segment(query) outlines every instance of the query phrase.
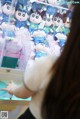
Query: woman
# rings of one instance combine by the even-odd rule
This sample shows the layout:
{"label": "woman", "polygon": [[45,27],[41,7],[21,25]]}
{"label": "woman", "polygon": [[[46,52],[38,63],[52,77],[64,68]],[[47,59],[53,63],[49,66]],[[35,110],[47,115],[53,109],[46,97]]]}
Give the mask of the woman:
{"label": "woman", "polygon": [[43,100],[42,109],[42,119],[80,119],[80,5],[76,5],[74,8],[72,19],[71,27],[70,30],[70,34],[69,34],[67,42],[61,55],[57,61],[56,61],[55,65],[53,65],[51,69],[52,75],[51,80],[48,86]]}

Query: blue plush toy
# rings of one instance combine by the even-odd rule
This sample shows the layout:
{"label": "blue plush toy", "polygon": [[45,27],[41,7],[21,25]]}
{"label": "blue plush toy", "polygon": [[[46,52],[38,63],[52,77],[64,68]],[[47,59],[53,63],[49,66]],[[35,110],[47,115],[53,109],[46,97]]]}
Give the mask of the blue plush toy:
{"label": "blue plush toy", "polygon": [[3,32],[3,37],[7,40],[14,40],[15,36],[15,35],[14,31],[10,30],[8,30],[4,29]]}
{"label": "blue plush toy", "polygon": [[[18,2],[16,8],[15,16],[16,20],[15,23],[16,27],[21,28],[22,27],[26,27],[27,26],[28,12],[26,5],[22,3],[22,4]],[[27,3],[26,2],[26,4],[27,4]]]}
{"label": "blue plush toy", "polygon": [[45,46],[45,44],[42,44],[40,43],[36,45],[35,48],[35,59],[36,59],[40,57],[46,56],[48,53],[48,47]]}
{"label": "blue plush toy", "polygon": [[47,53],[43,51],[35,51],[35,59],[38,58],[42,57],[47,55]]}
{"label": "blue plush toy", "polygon": [[33,40],[35,45],[39,44],[39,43],[43,45],[43,44],[48,47],[49,45],[45,37],[43,36],[37,36],[33,38]]}
{"label": "blue plush toy", "polygon": [[32,9],[35,13],[37,10],[41,10],[43,5],[44,4],[39,4],[35,2],[33,2],[32,5]]}
{"label": "blue plush toy", "polygon": [[46,6],[46,13],[53,16],[57,13],[58,8],[50,6]]}
{"label": "blue plush toy", "polygon": [[68,35],[70,31],[70,27],[72,15],[72,13],[73,12],[69,11],[68,10],[66,20],[64,24],[64,34],[67,35]]}
{"label": "blue plush toy", "polygon": [[31,34],[35,31],[38,30],[39,25],[42,21],[42,19],[41,15],[36,12],[32,12],[34,13],[31,13],[29,20],[30,21],[29,26],[29,31]]}
{"label": "blue plush toy", "polygon": [[14,15],[15,10],[15,6],[13,6],[12,12],[11,10],[11,6],[12,0],[2,0],[2,14],[3,18],[2,22],[8,22],[9,20],[9,16],[12,15],[10,16]]}

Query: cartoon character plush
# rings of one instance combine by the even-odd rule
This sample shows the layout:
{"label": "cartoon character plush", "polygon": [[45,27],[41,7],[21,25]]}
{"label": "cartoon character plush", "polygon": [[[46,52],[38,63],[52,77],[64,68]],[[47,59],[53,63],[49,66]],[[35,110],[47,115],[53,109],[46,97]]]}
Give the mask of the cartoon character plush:
{"label": "cartoon character plush", "polygon": [[52,5],[60,5],[58,6],[62,5],[60,6],[64,5],[64,2],[66,6],[66,2],[63,1],[65,0],[47,0],[48,3]]}
{"label": "cartoon character plush", "polygon": [[45,2],[45,0],[36,0],[40,2]]}
{"label": "cartoon character plush", "polygon": [[47,40],[46,39],[46,33],[42,30],[36,30],[38,31],[34,31],[34,33],[32,35],[34,44],[36,45],[39,44],[39,43],[48,47],[49,45]]}
{"label": "cartoon character plush", "polygon": [[46,17],[45,15],[43,19],[45,23],[43,29],[44,30],[46,34],[52,33],[53,32],[52,25],[53,21],[52,23],[52,16],[50,16],[46,15]]}
{"label": "cartoon character plush", "polygon": [[57,33],[55,36],[58,43],[60,47],[63,47],[65,45],[67,38],[67,36],[66,35],[61,33]]}
{"label": "cartoon character plush", "polygon": [[57,13],[58,9],[59,8],[47,5],[46,8],[46,14],[51,15],[49,16],[53,16]]}
{"label": "cartoon character plush", "polygon": [[[4,45],[3,34],[3,30],[0,26],[0,53],[1,53],[3,49]],[[0,55],[1,55],[2,54],[0,54]]]}
{"label": "cartoon character plush", "polygon": [[68,35],[70,31],[70,27],[71,21],[72,13],[73,12],[69,11],[68,12],[66,15],[66,17],[64,25],[64,34],[67,35]]}
{"label": "cartoon character plush", "polygon": [[[15,11],[15,7],[13,6],[11,6],[12,0],[2,0],[2,8],[1,6],[2,10],[2,14],[3,18],[2,22],[8,22],[9,20],[9,16],[11,15],[13,21],[14,19],[14,17],[13,16]],[[12,8],[11,9],[11,7],[12,7]]]}
{"label": "cartoon character plush", "polygon": [[52,5],[57,4],[57,1],[59,0],[47,0],[48,3]]}
{"label": "cartoon character plush", "polygon": [[13,40],[15,36],[15,25],[9,24],[7,22],[3,22],[1,25],[2,31],[3,29],[3,38],[5,38],[7,40]]}
{"label": "cartoon character plush", "polygon": [[2,7],[1,2],[0,0],[0,25],[1,25],[3,18],[2,14],[2,10],[1,5]]}
{"label": "cartoon character plush", "polygon": [[53,27],[54,35],[58,32],[63,33],[64,27],[63,19],[63,15],[62,15],[59,13],[57,13],[53,18]]}
{"label": "cartoon character plush", "polygon": [[55,40],[52,34],[48,34],[50,35],[47,35],[47,39],[49,44],[50,54],[56,56],[54,57],[59,57],[61,53],[60,54],[60,49],[61,49],[59,45],[58,46],[58,41],[60,40],[57,39]]}
{"label": "cartoon character plush", "polygon": [[33,12],[36,12],[38,9],[40,11],[42,8],[43,4],[38,3],[34,2],[32,4],[32,8]]}
{"label": "cartoon character plush", "polygon": [[18,3],[17,3],[15,15],[16,20],[15,23],[16,27],[21,28],[22,27],[26,27],[27,25],[27,20],[29,16],[28,15],[26,6],[22,4]]}
{"label": "cartoon character plush", "polygon": [[29,31],[31,34],[36,30],[38,30],[38,27],[41,22],[42,22],[42,18],[40,14],[36,12],[32,12],[34,13],[31,13],[29,20],[30,21],[29,26]]}
{"label": "cartoon character plush", "polygon": [[3,36],[5,39],[6,40],[14,40],[15,36],[15,32],[13,30],[7,29],[3,29]]}
{"label": "cartoon character plush", "polygon": [[35,60],[39,58],[50,54],[49,48],[44,45],[38,44],[35,46]]}

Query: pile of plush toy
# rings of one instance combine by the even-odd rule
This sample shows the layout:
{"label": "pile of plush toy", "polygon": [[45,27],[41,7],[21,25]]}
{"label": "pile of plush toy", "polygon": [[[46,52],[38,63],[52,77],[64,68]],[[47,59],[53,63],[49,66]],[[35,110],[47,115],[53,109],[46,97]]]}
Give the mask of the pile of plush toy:
{"label": "pile of plush toy", "polygon": [[[66,41],[69,31],[71,19],[72,11],[67,8],[56,6],[51,6],[57,1],[53,0],[46,1],[50,4],[44,4],[44,1],[45,0],[41,0],[34,2],[27,0],[15,0],[15,2],[11,0],[2,0],[0,3],[0,47],[0,59],[2,60],[1,65],[3,67],[16,68],[21,69],[25,69],[26,67],[27,61],[29,60],[30,62],[37,59],[37,58],[45,56],[48,54],[54,54],[58,56],[59,56]],[[42,2],[43,2],[43,3],[39,3]]]}

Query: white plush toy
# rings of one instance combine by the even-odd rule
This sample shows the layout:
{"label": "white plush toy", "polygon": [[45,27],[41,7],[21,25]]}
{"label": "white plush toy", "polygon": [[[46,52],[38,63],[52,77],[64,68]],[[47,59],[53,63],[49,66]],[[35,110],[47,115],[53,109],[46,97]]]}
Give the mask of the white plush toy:
{"label": "white plush toy", "polygon": [[52,5],[57,4],[57,1],[59,0],[48,0],[48,3]]}
{"label": "white plush toy", "polygon": [[35,48],[37,51],[41,51],[46,52],[49,56],[50,52],[50,49],[44,45],[38,44],[35,46]]}
{"label": "white plush toy", "polygon": [[34,34],[33,32],[32,37],[41,36],[46,37],[46,33],[42,30],[36,30],[38,31],[34,31]]}
{"label": "white plush toy", "polygon": [[45,0],[35,0],[41,2],[45,2]]}
{"label": "white plush toy", "polygon": [[9,24],[7,22],[3,22],[1,25],[2,30],[3,29],[7,29],[8,28],[10,30],[14,31],[15,29],[15,25]]}

